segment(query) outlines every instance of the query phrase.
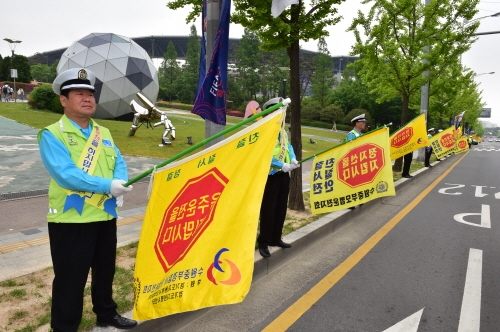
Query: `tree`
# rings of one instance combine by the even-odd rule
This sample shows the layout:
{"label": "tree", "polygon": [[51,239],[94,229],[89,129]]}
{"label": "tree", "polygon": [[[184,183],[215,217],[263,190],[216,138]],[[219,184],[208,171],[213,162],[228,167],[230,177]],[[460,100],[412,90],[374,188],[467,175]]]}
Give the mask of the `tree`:
{"label": "tree", "polygon": [[320,37],[318,44],[318,52],[314,59],[314,71],[311,78],[311,83],[312,85],[311,90],[312,94],[311,98],[318,101],[323,109],[326,105],[326,101],[329,94],[332,90],[336,78],[333,75],[333,63],[330,56],[325,39]]}
{"label": "tree", "polygon": [[15,81],[29,83],[32,79],[31,74],[31,70],[28,59],[26,56],[16,54],[12,57],[11,64],[12,69],[17,69],[18,78]]}
{"label": "tree", "polygon": [[182,71],[182,73],[180,82],[179,95],[180,102],[192,104],[194,101],[198,83],[198,78],[200,55],[200,37],[197,35],[197,31],[195,25],[192,25],[190,34],[188,39],[188,43],[186,55],[186,61]]}
{"label": "tree", "polygon": [[[291,99],[291,118],[290,122],[291,142],[293,146],[298,160],[302,159],[300,96],[301,89],[300,82],[299,40],[307,41],[311,39],[318,39],[330,34],[325,28],[336,23],[341,19],[335,16],[338,11],[333,5],[343,3],[344,0],[326,0],[319,2],[312,2],[312,7],[306,11],[306,4],[300,0],[299,5],[293,5],[276,18],[271,17],[271,4],[269,0],[264,1],[260,0],[253,1],[241,0],[236,0],[233,2],[235,10],[231,18],[232,22],[256,32],[262,42],[261,49],[268,51],[272,51],[285,48],[290,61],[290,75],[289,80],[291,87],[290,93]],[[301,211],[305,210],[302,192],[302,181],[300,172],[292,172],[290,190],[289,208]],[[188,22],[192,21],[201,13],[202,5],[201,1],[191,0],[173,0],[166,5],[171,9],[177,9],[191,4],[193,9],[187,17]]]}
{"label": "tree", "polygon": [[45,64],[37,64],[31,66],[31,75],[33,79],[39,82],[49,82],[48,76],[49,78],[50,67]]}
{"label": "tree", "polygon": [[8,56],[4,58],[2,62],[2,66],[0,69],[0,79],[4,81],[9,81],[11,80],[10,76],[11,62],[11,58],[12,57]]}
{"label": "tree", "polygon": [[[457,63],[460,55],[469,49],[474,37],[473,33],[478,26],[477,22],[465,27],[461,26],[460,21],[464,18],[470,20],[478,12],[475,8],[479,0],[452,0],[432,1],[427,6],[421,0],[365,0],[364,3],[373,3],[372,7],[366,16],[360,11],[348,30],[354,32],[356,39],[351,54],[361,54],[360,60],[363,64],[360,74],[371,91],[377,93],[379,102],[390,100],[399,95],[402,99],[401,125],[408,122],[410,98],[414,95],[420,93],[422,86],[437,76],[449,66]],[[402,159],[395,161],[394,170],[401,171]],[[424,52],[424,47],[432,45],[429,52]],[[430,72],[430,76],[423,76],[423,72]],[[365,32],[362,39],[360,29]]]}
{"label": "tree", "polygon": [[238,48],[235,53],[236,63],[235,63],[238,74],[238,79],[247,99],[249,100],[257,98],[256,94],[262,90],[260,78],[261,74],[259,70],[263,62],[263,54],[259,47],[261,43],[256,33],[249,30],[245,29]]}
{"label": "tree", "polygon": [[180,74],[181,70],[177,61],[177,57],[178,55],[175,49],[175,47],[172,41],[170,41],[167,47],[167,50],[164,54],[164,59],[161,64],[159,71],[160,76],[159,81],[160,87],[165,95],[168,96],[168,100],[171,101],[177,98],[177,81],[181,75]]}

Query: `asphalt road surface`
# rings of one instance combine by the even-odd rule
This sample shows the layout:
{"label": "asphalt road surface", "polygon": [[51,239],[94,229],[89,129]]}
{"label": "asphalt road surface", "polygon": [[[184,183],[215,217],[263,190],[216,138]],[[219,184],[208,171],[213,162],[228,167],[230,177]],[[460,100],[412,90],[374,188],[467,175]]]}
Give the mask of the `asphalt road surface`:
{"label": "asphalt road surface", "polygon": [[383,205],[368,209],[361,208],[353,214],[352,220],[340,230],[290,261],[272,273],[254,283],[245,301],[240,304],[214,308],[182,330],[234,331],[412,331],[500,331],[500,281],[500,227],[499,223],[500,173],[498,162],[500,155],[500,143],[483,142],[467,154],[455,156],[446,161],[447,165],[436,170],[431,169],[429,175],[418,179],[407,189],[393,198],[384,199]]}

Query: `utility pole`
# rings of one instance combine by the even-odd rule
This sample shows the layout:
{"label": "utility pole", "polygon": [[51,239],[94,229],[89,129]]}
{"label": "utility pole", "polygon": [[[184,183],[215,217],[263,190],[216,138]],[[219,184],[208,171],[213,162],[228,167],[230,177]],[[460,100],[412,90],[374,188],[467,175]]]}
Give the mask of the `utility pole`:
{"label": "utility pole", "polygon": [[[206,37],[206,66],[207,72],[210,67],[210,63],[212,54],[213,46],[217,33],[220,17],[220,13],[222,2],[223,0],[207,0],[206,17],[207,22]],[[205,118],[205,138],[210,137],[224,130],[225,126],[213,122]],[[206,147],[209,147],[223,140],[225,136],[222,136],[206,144]]]}
{"label": "utility pole", "polygon": [[[430,74],[428,68],[422,75],[426,79],[426,83],[422,86],[421,91],[421,96],[420,113],[424,113],[426,121],[427,123],[427,118],[429,98],[429,82],[428,78]],[[423,162],[425,158],[425,147],[420,149],[419,150],[417,160]],[[430,46],[424,46],[424,54],[427,55],[430,53]],[[426,6],[430,4],[430,0],[425,0],[425,4]],[[428,60],[424,58],[423,63],[427,65]]]}

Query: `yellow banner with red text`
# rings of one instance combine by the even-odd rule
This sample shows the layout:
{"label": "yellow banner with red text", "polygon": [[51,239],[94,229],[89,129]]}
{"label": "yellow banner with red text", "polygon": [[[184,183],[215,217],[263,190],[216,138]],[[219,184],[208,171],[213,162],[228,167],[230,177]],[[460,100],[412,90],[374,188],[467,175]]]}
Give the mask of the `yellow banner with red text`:
{"label": "yellow banner with red text", "polygon": [[389,143],[389,129],[384,127],[362,136],[315,157],[311,171],[310,195],[311,209],[313,214],[325,213],[340,210],[365,203],[379,197],[395,195]]}
{"label": "yellow banner with red text", "polygon": [[284,120],[284,110],[279,110],[215,145],[178,162],[173,163],[155,174],[152,192],[147,208],[138,247],[135,269],[135,298],[133,317],[140,320],[146,320],[207,307],[242,302],[249,290],[253,272],[256,235],[263,192],[278,134]]}

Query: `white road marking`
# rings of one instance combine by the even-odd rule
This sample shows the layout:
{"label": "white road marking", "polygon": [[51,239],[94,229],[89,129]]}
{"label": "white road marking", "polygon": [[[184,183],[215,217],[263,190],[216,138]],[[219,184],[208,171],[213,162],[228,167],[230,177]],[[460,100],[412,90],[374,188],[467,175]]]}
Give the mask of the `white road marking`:
{"label": "white road marking", "polygon": [[466,278],[459,323],[458,332],[480,332],[480,320],[481,298],[482,268],[482,250],[470,248]]}
{"label": "white road marking", "polygon": [[[491,228],[491,221],[490,206],[485,204],[481,204],[481,212],[479,213],[463,213],[454,215],[454,219],[458,222],[473,226],[487,228]],[[464,219],[465,216],[475,216],[478,215],[481,217],[480,222],[480,224],[469,222]]]}
{"label": "white road marking", "polygon": [[417,312],[397,323],[391,327],[383,331],[384,332],[417,332],[418,328],[424,308],[421,309],[421,310]]}

